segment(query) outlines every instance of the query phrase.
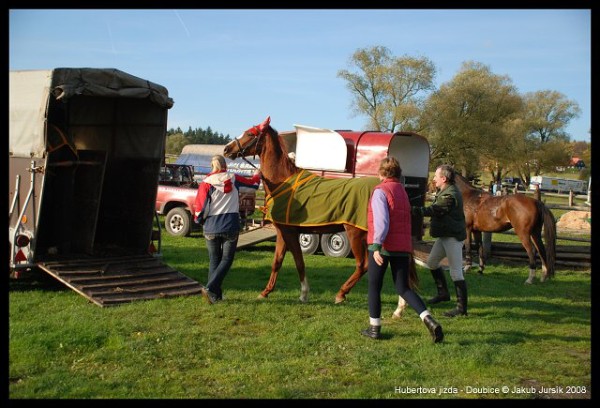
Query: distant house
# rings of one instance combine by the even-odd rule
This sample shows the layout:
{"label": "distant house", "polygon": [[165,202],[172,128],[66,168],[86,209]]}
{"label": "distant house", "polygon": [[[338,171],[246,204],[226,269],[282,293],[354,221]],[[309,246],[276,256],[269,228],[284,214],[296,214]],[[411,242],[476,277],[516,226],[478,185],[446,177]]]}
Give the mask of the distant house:
{"label": "distant house", "polygon": [[580,170],[586,167],[585,163],[584,162],[581,158],[577,157],[572,157],[570,161],[569,167],[575,168]]}

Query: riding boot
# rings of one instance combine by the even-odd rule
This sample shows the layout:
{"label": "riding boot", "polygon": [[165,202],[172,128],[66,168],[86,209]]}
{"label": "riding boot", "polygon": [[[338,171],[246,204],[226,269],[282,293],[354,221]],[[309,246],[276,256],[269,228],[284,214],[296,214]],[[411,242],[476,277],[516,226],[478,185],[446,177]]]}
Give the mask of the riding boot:
{"label": "riding boot", "polygon": [[445,301],[449,301],[450,297],[443,269],[438,267],[437,269],[430,270],[433,277],[434,281],[436,285],[438,294],[434,297],[428,300],[428,304],[434,304]]}
{"label": "riding boot", "polygon": [[370,325],[368,329],[361,330],[361,334],[368,337],[375,339],[379,339],[381,337],[380,330],[381,330],[381,326]]}
{"label": "riding boot", "polygon": [[456,308],[444,313],[445,316],[450,317],[454,317],[458,315],[467,315],[467,288],[465,280],[459,280],[454,282],[456,290],[457,300],[457,304]]}
{"label": "riding boot", "polygon": [[430,315],[424,317],[423,321],[430,333],[435,344],[443,341],[444,335],[442,330],[442,326]]}

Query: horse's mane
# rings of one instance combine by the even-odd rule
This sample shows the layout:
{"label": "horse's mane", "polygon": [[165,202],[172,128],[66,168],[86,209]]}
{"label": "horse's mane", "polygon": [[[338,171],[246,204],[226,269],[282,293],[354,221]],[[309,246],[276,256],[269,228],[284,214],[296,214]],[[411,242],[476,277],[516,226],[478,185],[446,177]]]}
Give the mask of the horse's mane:
{"label": "horse's mane", "polygon": [[276,156],[280,156],[280,164],[283,165],[286,170],[293,174],[299,171],[299,169],[291,159],[288,155],[289,153],[286,145],[282,138],[279,134],[274,128],[269,125],[267,129],[267,133],[271,139],[271,143],[265,143],[263,147],[263,154],[268,153],[269,145],[272,150],[271,154],[275,154]]}
{"label": "horse's mane", "polygon": [[465,177],[458,173],[455,173],[455,183],[459,183],[468,189],[473,190],[480,192],[484,190],[480,188],[472,185]]}

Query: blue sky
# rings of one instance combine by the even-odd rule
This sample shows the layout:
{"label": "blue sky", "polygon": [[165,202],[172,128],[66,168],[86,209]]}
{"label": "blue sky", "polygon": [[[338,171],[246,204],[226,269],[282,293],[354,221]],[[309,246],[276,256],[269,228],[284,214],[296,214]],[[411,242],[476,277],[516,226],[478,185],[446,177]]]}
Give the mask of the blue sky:
{"label": "blue sky", "polygon": [[144,9],[57,10],[13,9],[9,11],[9,70],[67,67],[115,68],[165,86],[175,102],[168,115],[168,128],[210,128],[233,138],[271,115],[271,125],[279,131],[292,130],[295,124],[334,129],[364,130],[367,117],[350,115],[351,94],[337,74],[340,69],[348,69],[350,57],[357,49],[379,45],[389,48],[394,56],[428,57],[437,67],[436,86],[451,81],[466,60],[487,64],[495,75],[508,75],[520,93],[554,89],[579,104],[582,113],[566,128],[572,139],[591,142],[591,9],[518,9],[512,10],[434,9],[345,10],[341,9],[263,10]]}

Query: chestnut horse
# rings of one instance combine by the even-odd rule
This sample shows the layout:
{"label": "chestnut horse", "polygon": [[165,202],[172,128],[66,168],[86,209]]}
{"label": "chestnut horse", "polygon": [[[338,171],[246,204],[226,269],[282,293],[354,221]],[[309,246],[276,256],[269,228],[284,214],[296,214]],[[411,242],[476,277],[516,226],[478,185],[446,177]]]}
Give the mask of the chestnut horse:
{"label": "chestnut horse", "polygon": [[[366,272],[368,264],[368,257],[366,241],[367,231],[346,223],[342,225],[335,223],[317,226],[292,226],[273,222],[277,234],[276,239],[276,245],[270,278],[265,288],[259,295],[258,299],[264,299],[274,290],[279,272],[286,254],[287,250],[291,251],[299,276],[301,287],[300,301],[304,302],[308,301],[309,287],[305,272],[305,265],[299,239],[300,233],[308,233],[312,234],[337,232],[345,230],[350,243],[356,264],[354,272],[341,287],[335,297],[335,304],[344,302],[348,293]],[[245,131],[237,138],[226,145],[224,149],[224,156],[230,159],[242,158],[255,155],[260,157],[260,169],[265,190],[269,196],[286,180],[303,169],[297,167],[288,155],[287,148],[276,130],[270,126],[269,116],[264,122]],[[409,283],[411,287],[415,287],[418,281],[413,257],[412,267],[409,272]],[[399,317],[405,301],[399,296],[399,307],[394,316]]]}
{"label": "chestnut horse", "polygon": [[[471,234],[473,235],[475,246],[479,255],[479,273],[483,273],[485,266],[485,259],[481,236],[481,232],[502,232],[513,228],[520,240],[528,255],[529,261],[529,276],[525,283],[532,284],[535,276],[536,266],[536,249],[542,263],[542,272],[541,281],[554,276],[555,264],[556,229],[554,217],[548,208],[540,201],[522,194],[495,196],[472,185],[462,175],[456,174],[455,182],[462,194],[466,226],[465,257],[466,269],[470,268],[472,262],[471,255]],[[544,230],[545,248],[542,238],[542,226]]]}

